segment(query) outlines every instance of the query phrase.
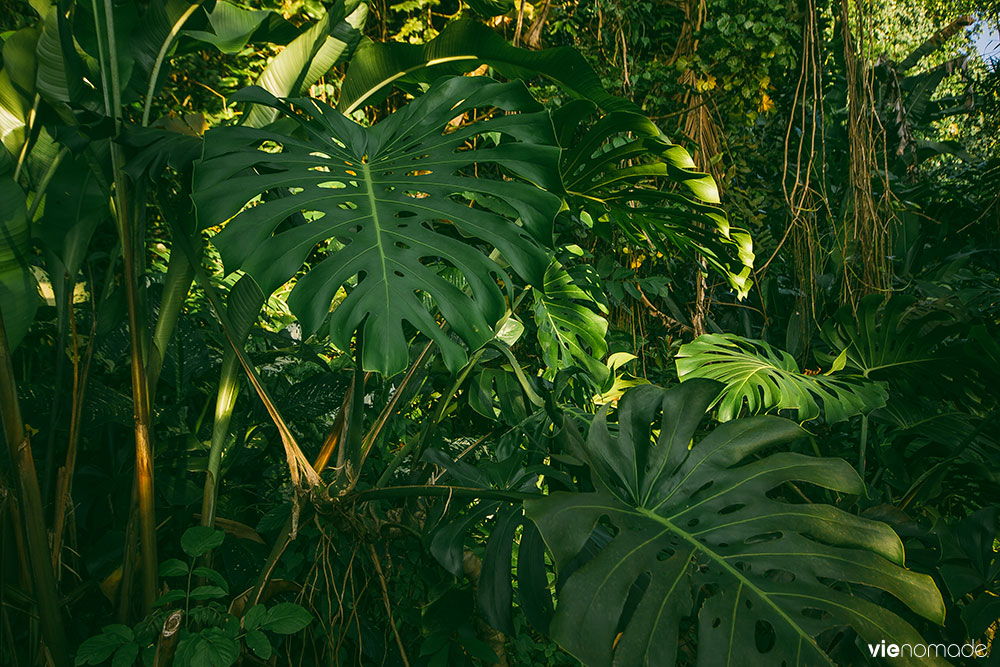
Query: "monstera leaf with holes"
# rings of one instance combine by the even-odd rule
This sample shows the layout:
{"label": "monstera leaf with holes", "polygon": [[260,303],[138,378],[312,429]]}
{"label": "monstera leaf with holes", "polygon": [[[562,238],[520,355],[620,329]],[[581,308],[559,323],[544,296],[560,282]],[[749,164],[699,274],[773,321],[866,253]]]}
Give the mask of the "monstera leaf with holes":
{"label": "monstera leaf with holes", "polygon": [[534,304],[534,319],[538,328],[537,335],[548,379],[553,379],[558,370],[578,364],[583,367],[602,385],[610,372],[602,361],[607,352],[606,336],[608,324],[603,315],[607,313],[607,307],[593,274],[586,265],[575,267],[574,275],[554,259],[546,271],[541,289],[536,292]]}
{"label": "monstera leaf with holes", "polygon": [[751,287],[750,273],[754,259],[750,235],[744,231],[732,228],[721,208],[717,185],[710,175],[697,171],[691,157],[683,147],[671,143],[650,120],[641,114],[626,110],[616,110],[606,114],[588,127],[587,120],[594,110],[594,104],[578,99],[553,114],[559,143],[564,149],[560,164],[566,195],[572,207],[589,215],[594,221],[614,224],[634,243],[654,247],[665,254],[674,248],[689,256],[697,254],[731,285],[741,299]]}
{"label": "monstera leaf with holes", "polygon": [[[943,600],[930,577],[906,570],[901,541],[889,527],[827,505],[787,501],[779,490],[784,484],[804,482],[845,494],[864,494],[863,481],[845,461],[767,450],[807,435],[795,422],[763,415],[724,423],[698,442],[693,442],[696,428],[721,388],[716,382],[694,379],[669,391],[649,385],[628,391],[619,403],[618,424],[609,424],[607,407],[597,415],[584,442],[570,422],[566,427],[571,450],[590,467],[594,492],[561,492],[525,501],[526,514],[535,522],[553,556],[562,583],[550,631],[553,638],[588,666],[677,665],[679,642],[684,641],[693,618],[698,665],[833,665],[824,648],[849,625],[865,642],[920,642],[917,632],[899,616],[872,601],[875,588],[904,603],[916,613],[938,623],[943,622]],[[588,561],[595,530],[611,536]],[[868,590],[863,598],[849,591]]]}
{"label": "monstera leaf with holes", "polygon": [[989,391],[977,375],[988,366],[988,355],[979,354],[980,346],[971,340],[956,346],[951,340],[957,332],[954,313],[931,304],[921,303],[909,295],[895,295],[886,300],[880,295],[870,295],[859,302],[856,313],[849,308],[841,308],[821,327],[821,336],[830,348],[846,351],[846,368],[873,380],[887,381],[893,391],[914,397],[933,396],[959,401],[963,397],[977,404]]}
{"label": "monstera leaf with holes", "polygon": [[[787,352],[774,348],[763,341],[747,339],[733,334],[706,334],[681,347],[676,357],[678,375],[681,381],[697,378],[705,378],[722,382],[724,386],[718,400],[718,418],[724,422],[738,417],[745,404],[750,414],[778,410],[795,410],[798,419],[804,421],[819,417],[821,405],[827,423],[834,423],[884,406],[887,394],[882,384],[853,375],[808,375],[800,371],[795,359]],[[842,358],[835,362],[834,369],[843,362]]]}
{"label": "monstera leaf with holes", "polygon": [[[437,342],[450,369],[462,366],[467,354],[434,317],[439,313],[465,345],[476,349],[494,336],[493,329],[506,310],[503,288],[511,289],[510,275],[490,254],[494,247],[513,272],[531,284],[540,284],[549,261],[541,246],[551,243],[551,225],[561,200],[546,190],[558,186],[557,157],[549,117],[521,82],[501,84],[487,78],[455,77],[437,81],[424,95],[372,127],[363,127],[314,99],[277,100],[259,88],[243,92],[242,99],[277,108],[299,127],[293,135],[242,127],[225,128],[207,133],[204,157],[196,167],[194,199],[202,228],[229,222],[213,239],[229,272],[240,268],[253,276],[266,295],[294,276],[318,246],[321,250],[289,294],[288,304],[307,332],[315,332],[327,316],[341,287],[348,292],[330,316],[330,336],[338,347],[348,350],[353,332],[363,331],[362,362],[366,369],[393,375],[407,364],[407,323]],[[478,195],[506,200],[510,213],[499,213],[473,203]],[[477,108],[500,110],[493,118],[464,123]],[[450,269],[460,272],[464,287],[441,274]],[[306,222],[295,225],[284,221],[298,212]]]}

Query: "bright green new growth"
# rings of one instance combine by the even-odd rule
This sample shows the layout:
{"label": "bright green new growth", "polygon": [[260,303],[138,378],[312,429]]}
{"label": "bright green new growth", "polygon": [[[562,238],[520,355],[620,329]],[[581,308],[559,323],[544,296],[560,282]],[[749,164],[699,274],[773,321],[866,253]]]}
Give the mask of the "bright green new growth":
{"label": "bright green new growth", "polygon": [[883,406],[887,395],[883,385],[858,376],[846,375],[808,375],[800,371],[797,362],[789,353],[777,349],[760,340],[749,340],[733,334],[706,334],[682,346],[676,357],[678,376],[682,382],[694,378],[705,378],[722,382],[725,386],[717,401],[719,419],[724,422],[738,417],[745,404],[750,415],[776,410],[796,410],[797,420],[804,421],[820,416],[820,403],[827,423],[834,423]]}

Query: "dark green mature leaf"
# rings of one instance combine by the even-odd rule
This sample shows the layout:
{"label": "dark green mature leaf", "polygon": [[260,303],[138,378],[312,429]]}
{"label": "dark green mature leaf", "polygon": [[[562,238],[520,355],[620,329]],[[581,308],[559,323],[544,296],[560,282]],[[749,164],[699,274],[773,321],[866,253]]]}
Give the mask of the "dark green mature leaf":
{"label": "dark green mature leaf", "polygon": [[184,552],[190,557],[195,558],[203,555],[222,544],[226,534],[222,531],[203,526],[195,526],[186,530],[182,536],[181,541],[181,546]]}
{"label": "dark green mature leaf", "polygon": [[[683,147],[671,143],[652,121],[641,114],[628,111],[614,111],[601,117],[578,138],[577,131],[593,110],[593,105],[580,101],[565,106],[553,116],[563,151],[560,165],[567,196],[572,204],[587,212],[594,220],[615,223],[633,242],[654,247],[665,254],[674,247],[689,256],[697,254],[725,279],[742,299],[751,287],[750,273],[754,259],[750,234],[732,227],[721,208],[717,184],[710,175],[697,171],[694,161]],[[675,192],[675,185],[681,186],[688,194]]]}
{"label": "dark green mature leaf", "polygon": [[515,5],[514,0],[465,0],[466,4],[478,14],[483,17],[488,18],[505,14],[512,10]]}
{"label": "dark green mature leaf", "polygon": [[112,662],[111,667],[131,667],[138,656],[140,647],[136,642],[129,642],[118,649],[115,653]]}
{"label": "dark green mature leaf", "polygon": [[724,387],[717,403],[719,421],[727,421],[738,417],[745,404],[750,415],[775,410],[794,409],[800,422],[819,417],[821,403],[824,417],[829,424],[884,406],[887,394],[882,385],[859,376],[843,375],[806,375],[800,371],[797,363],[790,354],[758,340],[745,339],[733,334],[706,334],[681,347],[676,357],[678,376],[682,382],[694,378],[705,378],[724,382]]}
{"label": "dark green mature leaf", "polygon": [[393,83],[405,77],[412,80],[429,81],[444,74],[469,72],[486,63],[508,78],[528,79],[539,74],[552,79],[571,94],[590,100],[605,110],[639,110],[631,101],[608,94],[595,72],[579,52],[569,46],[533,51],[512,46],[491,28],[473,20],[462,19],[447,25],[436,38],[422,45],[388,42],[363,44],[353,57],[342,87],[338,108],[348,114],[365,105],[377,103],[389,93]]}
{"label": "dark green mature leaf", "polygon": [[30,238],[24,192],[8,173],[0,170],[0,307],[10,348],[14,349],[25,335],[33,320],[39,302],[36,282],[29,264]]}
{"label": "dark green mature leaf", "polygon": [[218,628],[210,627],[181,640],[178,646],[174,662],[177,667],[229,667],[239,658],[240,648],[239,642],[227,636],[224,631]]}
{"label": "dark green mature leaf", "polygon": [[[863,482],[846,462],[781,452],[757,458],[765,449],[803,437],[806,433],[792,421],[766,415],[724,423],[699,442],[691,443],[698,424],[720,390],[718,383],[694,379],[668,391],[651,386],[632,389],[619,402],[617,436],[610,434],[606,407],[595,419],[585,443],[575,434],[577,453],[588,462],[596,490],[590,493],[560,492],[525,502],[526,514],[537,524],[561,571],[576,560],[599,524],[612,528],[613,537],[595,556],[568,575],[560,590],[550,634],[588,666],[674,664],[678,654],[678,634],[684,618],[696,615],[698,664],[795,665],[833,664],[817,640],[822,633],[849,625],[867,642],[920,642],[915,630],[895,614],[846,590],[849,584],[884,590],[927,619],[943,622],[944,604],[930,577],[904,569],[902,542],[888,526],[825,505],[788,503],[769,494],[788,482],[805,482],[846,494],[864,494]],[[774,641],[757,643],[760,632]],[[917,663],[900,657],[900,665]]]}
{"label": "dark green mature leaf", "polygon": [[[363,368],[393,375],[409,363],[404,320],[438,343],[450,369],[464,365],[467,353],[440,328],[420,294],[429,295],[452,329],[471,349],[490,340],[507,307],[496,278],[510,285],[506,272],[470,239],[495,246],[518,275],[539,283],[548,262],[537,241],[550,242],[552,220],[561,202],[534,184],[555,188],[557,154],[547,116],[520,82],[501,84],[485,78],[456,77],[438,82],[428,93],[375,126],[363,128],[317,100],[299,99],[283,104],[255,88],[246,96],[284,111],[298,123],[308,140],[246,128],[223,128],[207,134],[205,157],[196,168],[194,199],[202,228],[233,218],[214,239],[228,270],[245,269],[268,295],[296,273],[317,245],[329,243],[326,256],[298,280],[287,301],[307,332],[315,332],[327,316],[339,288],[347,286],[349,292],[330,317],[330,337],[340,349],[349,349],[352,333],[364,327]],[[516,210],[523,227],[503,215],[467,205],[464,192],[486,193],[506,199]],[[514,113],[455,127],[450,121],[482,106]],[[460,271],[469,287],[465,292],[440,273],[449,266]],[[297,211],[306,215],[307,224],[279,230],[281,222]],[[488,178],[493,164],[528,181]],[[256,196],[264,192],[285,193],[244,208]],[[508,140],[489,147],[485,133],[496,133]]]}
{"label": "dark green mature leaf", "polygon": [[312,615],[305,609],[299,605],[292,603],[280,603],[267,610],[261,624],[262,629],[281,634],[292,634],[301,630],[310,624],[313,619]]}
{"label": "dark green mature leaf", "polygon": [[178,559],[175,558],[167,560],[159,564],[159,577],[166,577],[187,576],[189,572],[188,564]]}
{"label": "dark green mature leaf", "polygon": [[271,657],[273,650],[269,640],[263,632],[259,630],[252,630],[246,633],[245,641],[247,645],[253,652],[256,656],[264,660],[268,660]]}
{"label": "dark green mature leaf", "polygon": [[[334,66],[351,56],[361,39],[361,30],[366,22],[368,7],[365,3],[351,2],[349,6],[342,1],[334,4],[320,20],[286,46],[267,66],[255,84],[277,97],[289,97],[305,94],[309,87]],[[261,127],[277,119],[278,110],[266,104],[252,106],[243,123],[250,127]]]}
{"label": "dark green mature leaf", "polygon": [[919,387],[918,393],[924,390],[932,377],[947,375],[945,366],[955,362],[934,350],[948,334],[948,327],[942,326],[951,320],[950,314],[942,309],[921,313],[914,297],[897,295],[886,300],[880,295],[868,295],[858,305],[856,311],[849,308],[842,308],[823,324],[821,331],[822,338],[833,349],[846,350],[846,367],[870,378]]}
{"label": "dark green mature leaf", "polygon": [[125,626],[121,626],[130,632],[127,636],[121,632],[116,632],[114,626],[107,626],[101,633],[84,641],[77,650],[75,662],[76,665],[99,665],[106,661],[117,650],[131,641],[131,630]]}
{"label": "dark green mature leaf", "polygon": [[608,377],[608,369],[602,361],[608,350],[606,339],[608,324],[602,314],[607,314],[607,308],[597,297],[598,291],[582,289],[567,270],[554,259],[546,271],[542,288],[535,293],[534,316],[537,327],[537,334],[548,379],[553,378],[558,370],[577,364],[583,366],[596,380],[599,386]]}

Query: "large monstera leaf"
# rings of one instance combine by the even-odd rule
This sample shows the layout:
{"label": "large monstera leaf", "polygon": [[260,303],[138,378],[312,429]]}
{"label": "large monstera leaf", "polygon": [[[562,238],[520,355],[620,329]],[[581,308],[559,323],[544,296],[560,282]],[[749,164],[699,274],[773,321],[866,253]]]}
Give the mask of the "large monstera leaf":
{"label": "large monstera leaf", "polygon": [[664,253],[676,249],[689,256],[697,254],[735,290],[739,298],[745,297],[752,284],[750,273],[754,259],[751,237],[747,232],[731,227],[720,203],[718,187],[711,175],[697,171],[694,161],[683,147],[670,142],[652,121],[641,114],[628,110],[615,110],[605,114],[588,126],[586,122],[595,109],[590,102],[578,100],[566,105],[554,114],[559,142],[564,149],[560,165],[567,196],[572,206],[588,213],[595,221],[614,224],[634,242],[653,247]]}
{"label": "large monstera leaf", "polygon": [[[230,221],[213,239],[228,270],[242,269],[253,276],[266,295],[294,276],[318,245],[323,253],[297,281],[287,301],[307,332],[315,331],[327,317],[339,289],[346,288],[347,295],[330,316],[330,336],[338,348],[348,349],[353,332],[363,330],[363,364],[366,369],[393,375],[407,365],[406,322],[437,342],[450,369],[463,365],[467,354],[435,320],[437,312],[470,348],[478,347],[494,336],[493,328],[507,309],[501,285],[510,290],[511,278],[489,255],[494,247],[514,272],[532,284],[540,284],[549,260],[539,246],[551,243],[551,224],[561,200],[544,189],[557,187],[557,155],[549,118],[520,82],[501,84],[487,78],[454,77],[437,82],[427,93],[373,127],[362,127],[323,103],[310,99],[279,101],[260,89],[248,89],[243,99],[279,109],[299,126],[295,135],[235,126],[208,133],[203,161],[196,167],[194,199],[202,228]],[[461,124],[474,110],[496,108],[503,112],[489,119]],[[506,200],[502,214],[472,202],[481,197]],[[455,268],[464,279],[464,286],[441,274]],[[300,213],[304,222],[287,219]]]}
{"label": "large monstera leaf", "polygon": [[[733,334],[705,334],[681,347],[676,357],[678,376],[682,382],[694,378],[706,378],[724,383],[724,388],[718,400],[718,416],[721,422],[738,417],[745,406],[750,415],[773,410],[794,410],[798,419],[803,421],[818,418],[822,404],[824,418],[829,423],[836,423],[857,414],[866,413],[885,405],[887,393],[883,385],[857,375],[811,375],[801,372],[795,359],[787,352],[774,348],[763,341],[743,338]],[[843,357],[838,364],[843,367]]]}
{"label": "large monstera leaf", "polygon": [[[902,618],[873,602],[872,589],[881,589],[932,621],[943,622],[943,600],[930,577],[906,570],[901,541],[888,526],[821,504],[789,502],[778,491],[784,484],[804,482],[845,494],[864,494],[863,481],[845,461],[766,450],[807,435],[795,422],[763,415],[724,423],[698,442],[693,442],[697,426],[720,389],[717,383],[697,379],[667,391],[650,385],[631,390],[620,400],[617,425],[609,425],[607,407],[596,416],[585,442],[568,422],[566,427],[576,452],[590,467],[595,492],[560,492],[525,502],[526,514],[535,522],[554,558],[562,582],[550,631],[555,640],[589,666],[674,665],[693,618],[698,665],[833,665],[824,648],[837,632],[850,625],[865,642],[919,643],[918,633]],[[595,531],[611,536],[593,557]],[[868,590],[864,598],[850,591]]]}

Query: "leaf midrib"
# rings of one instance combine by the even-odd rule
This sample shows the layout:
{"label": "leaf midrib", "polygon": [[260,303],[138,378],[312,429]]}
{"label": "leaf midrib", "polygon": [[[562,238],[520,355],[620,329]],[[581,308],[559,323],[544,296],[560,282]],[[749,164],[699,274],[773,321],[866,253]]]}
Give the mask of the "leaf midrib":
{"label": "leaf midrib", "polygon": [[[662,525],[685,541],[697,551],[701,552],[753,592],[791,627],[795,629],[800,638],[809,642],[819,654],[826,658],[830,665],[834,664],[823,650],[816,643],[812,636],[807,633],[779,606],[773,602],[768,594],[755,585],[721,556],[717,557],[716,554],[693,536],[678,527],[669,520],[648,509],[639,507],[629,509],[649,519]],[[739,601],[738,595],[734,607]]]}
{"label": "leaf midrib", "polygon": [[382,231],[377,210],[377,200],[374,194],[372,172],[366,155],[361,160],[361,167],[363,174],[363,179],[366,185],[366,192],[371,212],[371,218],[374,229],[376,248],[379,254],[384,294],[384,305],[388,311],[390,302],[389,283],[387,272],[387,263],[388,259],[384,251],[382,240]]}

